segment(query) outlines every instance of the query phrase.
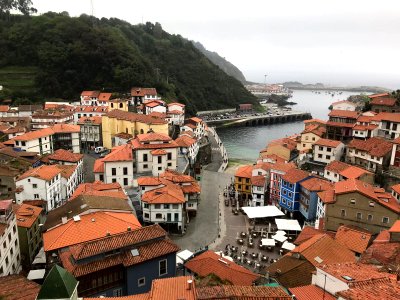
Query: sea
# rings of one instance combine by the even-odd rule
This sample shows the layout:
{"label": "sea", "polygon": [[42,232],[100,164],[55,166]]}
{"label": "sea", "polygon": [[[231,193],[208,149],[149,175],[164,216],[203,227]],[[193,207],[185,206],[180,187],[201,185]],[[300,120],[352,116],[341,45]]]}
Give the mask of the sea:
{"label": "sea", "polygon": [[[245,127],[237,127],[217,128],[217,132],[227,150],[229,159],[237,160],[252,161],[256,160],[261,149],[265,148],[270,141],[299,133],[304,129],[304,125],[303,121],[269,125],[264,125]],[[310,90],[294,90],[292,96],[289,100],[298,104],[291,106],[292,110],[311,113],[312,117],[324,120],[328,120],[329,107],[332,102],[346,99],[350,96],[360,94],[356,92],[335,92],[332,97],[332,92],[320,91],[316,93]]]}

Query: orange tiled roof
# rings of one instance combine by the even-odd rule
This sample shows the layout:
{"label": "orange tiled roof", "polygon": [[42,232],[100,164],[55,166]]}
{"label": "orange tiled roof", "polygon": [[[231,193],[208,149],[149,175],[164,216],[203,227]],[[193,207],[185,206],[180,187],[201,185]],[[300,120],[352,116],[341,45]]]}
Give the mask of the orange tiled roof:
{"label": "orange tiled roof", "polygon": [[323,265],[335,263],[354,262],[355,258],[354,253],[339,243],[333,240],[329,235],[325,234],[320,234],[314,236],[301,244],[289,253],[299,253],[305,258],[312,264],[317,267]]}
{"label": "orange tiled roof", "polygon": [[260,176],[252,176],[251,179],[251,183],[254,187],[255,186],[263,187],[265,184],[266,179],[264,175],[263,177],[262,175]]}
{"label": "orange tiled roof", "polygon": [[102,101],[106,101],[110,100],[110,99],[112,95],[112,93],[100,93],[98,97],[98,99]]}
{"label": "orange tiled roof", "polygon": [[19,141],[28,141],[40,138],[49,136],[54,134],[54,131],[50,128],[46,128],[39,130],[35,131],[31,131],[19,136],[14,137],[12,140]]}
{"label": "orange tiled roof", "polygon": [[142,196],[142,201],[147,203],[154,204],[178,204],[183,203],[185,202],[185,198],[183,193],[181,189],[177,186],[173,185],[167,185],[169,186],[162,187],[145,192]]}
{"label": "orange tiled roof", "polygon": [[387,97],[377,97],[373,99],[370,102],[371,105],[376,105],[389,106],[391,107],[396,105],[396,100],[395,98]]}
{"label": "orange tiled roof", "polygon": [[197,288],[197,299],[200,300],[229,300],[294,300],[281,286],[247,286],[225,285],[219,285],[217,286],[209,286],[201,287]]}
{"label": "orange tiled roof", "polygon": [[104,173],[104,163],[103,158],[98,158],[100,159],[96,159],[94,163],[93,172],[96,173]]}
{"label": "orange tiled roof", "polygon": [[54,165],[60,170],[61,174],[61,176],[67,179],[71,177],[77,168],[77,165],[62,165],[56,164],[58,165]]}
{"label": "orange tiled roof", "polygon": [[196,117],[193,117],[188,119],[189,121],[193,121],[195,123],[201,123],[203,120],[200,118]]}
{"label": "orange tiled roof", "polygon": [[115,197],[123,199],[127,199],[127,197],[119,183],[109,183],[107,184],[100,181],[95,181],[97,182],[89,183],[84,183],[79,185],[69,200],[72,200],[80,195],[95,195]]}
{"label": "orange tiled roof", "polygon": [[400,123],[400,114],[398,113],[382,112],[372,117],[373,122],[374,121],[388,121],[398,123]]}
{"label": "orange tiled roof", "polygon": [[286,137],[286,138],[277,139],[272,141],[268,144],[268,147],[275,145],[279,145],[284,147],[292,151],[296,149],[297,147],[297,143],[295,139],[290,137]]}
{"label": "orange tiled roof", "polygon": [[286,174],[282,176],[282,179],[293,184],[306,178],[309,176],[310,176],[308,172],[295,168],[288,170]]}
{"label": "orange tiled roof", "polygon": [[47,156],[47,159],[52,160],[67,162],[72,162],[76,163],[83,159],[83,154],[75,153],[73,153],[70,151],[62,149],[58,149],[53,153]]}
{"label": "orange tiled roof", "polygon": [[126,161],[132,161],[133,159],[132,147],[131,144],[124,144],[126,145],[121,145],[113,148],[110,153],[103,158],[103,163],[107,162]]}
{"label": "orange tiled roof", "polygon": [[389,93],[381,93],[379,94],[372,94],[367,96],[371,99],[372,99],[376,98],[381,97],[389,96]]}
{"label": "orange tiled roof", "polygon": [[352,128],[354,125],[354,123],[346,123],[338,122],[328,121],[327,124],[327,126],[339,127],[343,127]]}
{"label": "orange tiled roof", "polygon": [[140,96],[151,95],[156,96],[157,94],[157,92],[155,88],[146,88],[138,87],[134,87],[132,88],[131,89],[131,96]]}
{"label": "orange tiled roof", "polygon": [[376,137],[372,137],[367,140],[363,140],[353,139],[348,145],[348,149],[353,148],[360,151],[364,151],[368,153],[373,156],[381,157],[391,152],[392,148],[392,143],[383,139]]}
{"label": "orange tiled roof", "polygon": [[197,274],[202,277],[212,274],[214,274],[220,278],[220,279],[229,281],[234,285],[239,285],[248,286],[252,285],[254,281],[258,279],[260,276],[235,263],[220,257],[219,255],[209,250],[191,259],[185,263],[185,267],[192,272]]}
{"label": "orange tiled roof", "polygon": [[295,241],[293,242],[295,245],[299,245],[304,242],[308,240],[314,236],[319,234],[323,234],[324,232],[311,226],[305,226],[297,237]]}
{"label": "orange tiled roof", "polygon": [[333,203],[335,202],[335,193],[334,189],[327,189],[329,190],[322,191],[317,193],[318,197],[320,198],[322,202],[326,204]]}
{"label": "orange tiled roof", "polygon": [[400,232],[400,220],[397,220],[392,226],[389,230],[389,232],[396,232],[396,233]]}
{"label": "orange tiled roof", "polygon": [[56,133],[79,133],[80,131],[80,125],[66,124],[56,124],[50,128]]}
{"label": "orange tiled roof", "polygon": [[367,248],[370,242],[373,234],[366,230],[353,226],[347,226],[343,225],[338,228],[335,236],[335,240],[349,249],[357,253],[363,253]]}
{"label": "orange tiled roof", "polygon": [[153,101],[149,101],[151,102],[144,103],[144,106],[150,107],[152,108],[158,106],[164,106],[162,102],[155,100]]}
{"label": "orange tiled roof", "polygon": [[371,185],[356,179],[351,179],[335,183],[335,194],[344,194],[354,192],[358,192],[395,212],[398,213],[400,212],[400,204],[394,199],[392,195],[379,188],[376,188]]}
{"label": "orange tiled roof", "polygon": [[274,170],[283,172],[287,172],[292,169],[296,168],[296,165],[293,163],[292,162],[288,163],[282,163],[276,162],[271,169],[272,173],[273,171]]}
{"label": "orange tiled roof", "polygon": [[127,231],[128,226],[133,230],[141,227],[140,223],[132,213],[119,213],[98,211],[97,212],[81,215],[79,221],[70,220],[66,223],[58,226],[47,231],[43,234],[44,251],[51,251],[73,245],[101,238],[111,234],[111,235],[121,233]]}
{"label": "orange tiled roof", "polygon": [[13,208],[16,216],[17,222],[17,226],[21,227],[28,228],[32,227],[33,223],[38,219],[43,209],[39,207],[30,205],[28,204],[22,204],[20,205],[15,205]]}
{"label": "orange tiled roof", "polygon": [[150,153],[154,156],[159,156],[166,155],[167,153],[165,150],[161,149],[154,149],[156,150],[152,150]]}
{"label": "orange tiled roof", "polygon": [[253,165],[244,165],[246,166],[239,167],[235,173],[235,177],[246,178],[251,178],[252,176]]}
{"label": "orange tiled roof", "polygon": [[7,105],[0,105],[0,112],[8,112],[9,110],[9,106]]}
{"label": "orange tiled roof", "polygon": [[106,116],[110,118],[115,118],[121,120],[125,120],[131,122],[139,122],[147,124],[167,124],[168,122],[164,119],[153,116],[150,116],[142,114],[137,114],[132,112],[128,112],[116,109],[109,112],[104,116]]}
{"label": "orange tiled roof", "polygon": [[158,142],[162,141],[163,142],[167,141],[167,142],[172,140],[168,135],[159,133],[147,133],[145,134],[139,134],[135,137],[137,138],[139,142]]}
{"label": "orange tiled roof", "polygon": [[[176,277],[161,279],[157,279],[153,280],[149,298],[149,300],[179,299],[192,300],[196,300],[197,298],[194,278],[187,276],[179,276],[181,277]],[[191,289],[188,289],[188,279],[193,281]]]}
{"label": "orange tiled roof", "polygon": [[100,116],[94,116],[92,117],[82,117],[78,120],[77,124],[82,125],[89,123],[98,124],[98,125],[102,124],[102,117]]}
{"label": "orange tiled roof", "polygon": [[357,119],[360,113],[355,111],[341,110],[333,110],[327,115],[330,117],[339,117],[346,118]]}
{"label": "orange tiled roof", "polygon": [[340,161],[335,160],[331,162],[325,167],[325,170],[331,171],[332,172],[339,173],[344,170],[350,167],[351,165],[348,164]]}
{"label": "orange tiled roof", "polygon": [[326,124],[326,121],[319,119],[308,119],[310,120],[306,120],[302,121],[306,124],[309,123],[315,123]]}
{"label": "orange tiled roof", "polygon": [[1,277],[0,282],[0,298],[6,300],[36,300],[38,294],[41,286],[35,282],[28,280],[25,276],[19,275],[10,275]]}
{"label": "orange tiled roof", "polygon": [[100,93],[100,91],[82,91],[81,96],[94,97],[98,97]]}
{"label": "orange tiled roof", "polygon": [[400,183],[392,186],[391,185],[391,189],[397,193],[400,194]]}
{"label": "orange tiled roof", "polygon": [[155,186],[162,185],[162,183],[158,177],[139,177],[137,180],[138,185],[141,186]]}
{"label": "orange tiled roof", "polygon": [[175,102],[171,102],[173,103],[169,103],[168,106],[171,106],[175,105],[183,107],[185,107],[185,105],[181,103]]}
{"label": "orange tiled roof", "polygon": [[29,170],[24,173],[20,176],[19,176],[17,180],[19,181],[29,177],[33,177],[48,181],[50,181],[51,180],[61,172],[57,165],[41,165],[41,166]]}
{"label": "orange tiled roof", "polygon": [[174,141],[181,147],[189,147],[197,142],[196,140],[190,137],[184,135],[179,137]]}
{"label": "orange tiled roof", "polygon": [[195,180],[192,176],[180,173],[180,172],[173,170],[167,169],[159,176],[162,178],[164,178],[174,183],[184,183],[195,182]]}
{"label": "orange tiled roof", "polygon": [[322,139],[320,139],[314,143],[314,145],[330,147],[334,147],[335,148],[342,144],[340,141],[333,140],[327,139],[320,138]]}
{"label": "orange tiled roof", "polygon": [[321,191],[331,189],[333,188],[333,184],[330,182],[326,180],[319,178],[314,177],[309,179],[308,179],[300,183],[300,185],[304,188],[309,191]]}
{"label": "orange tiled roof", "polygon": [[294,296],[295,294],[295,299],[300,300],[309,300],[313,299],[318,300],[316,299],[334,300],[337,298],[325,291],[319,287],[315,285],[308,285],[306,286],[301,286],[297,287],[289,288],[289,290]]}
{"label": "orange tiled roof", "polygon": [[339,174],[348,179],[357,179],[361,176],[365,174],[372,174],[372,173],[364,169],[354,166],[349,166],[349,167],[339,173]]}
{"label": "orange tiled roof", "polygon": [[399,283],[394,280],[383,280],[381,281],[375,281],[369,284],[353,284],[350,289],[341,291],[337,293],[337,296],[340,296],[340,299],[355,300],[362,300],[366,299],[371,300],[383,300],[381,299],[390,300],[398,300],[398,295],[400,295],[400,287]]}

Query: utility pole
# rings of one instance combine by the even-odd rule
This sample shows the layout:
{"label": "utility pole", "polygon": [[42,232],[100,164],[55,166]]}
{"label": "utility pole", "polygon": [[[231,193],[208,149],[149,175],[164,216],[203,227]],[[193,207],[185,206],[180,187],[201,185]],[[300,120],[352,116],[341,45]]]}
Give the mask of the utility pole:
{"label": "utility pole", "polygon": [[264,85],[266,85],[266,80],[267,74],[265,74],[264,77]]}

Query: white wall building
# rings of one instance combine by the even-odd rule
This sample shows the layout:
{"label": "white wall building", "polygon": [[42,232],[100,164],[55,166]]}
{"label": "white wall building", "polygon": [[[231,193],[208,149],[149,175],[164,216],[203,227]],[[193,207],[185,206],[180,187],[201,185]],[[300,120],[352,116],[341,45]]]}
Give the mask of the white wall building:
{"label": "white wall building", "polygon": [[198,140],[202,138],[204,136],[206,129],[205,123],[203,122],[201,118],[195,117],[191,117],[193,118],[188,119],[185,124],[184,127],[190,127],[193,131],[195,135]]}
{"label": "white wall building", "polygon": [[343,155],[344,149],[345,147],[343,143],[339,141],[326,139],[319,139],[313,146],[313,160],[319,162],[328,164],[329,163],[335,160],[340,160],[341,156]]}
{"label": "white wall building", "polygon": [[77,124],[80,118],[87,117],[100,117],[108,112],[108,106],[76,106],[74,110],[73,120],[75,124]]}
{"label": "white wall building", "polygon": [[187,156],[189,159],[191,164],[194,164],[196,160],[197,155],[199,151],[199,145],[196,139],[190,137],[186,135],[183,135],[179,137],[174,141],[178,144],[180,153]]}
{"label": "white wall building", "polygon": [[12,208],[12,200],[4,200],[0,202],[0,277],[14,274],[18,274],[21,270],[21,259],[16,218]]}
{"label": "white wall building", "polygon": [[42,166],[35,168],[29,170],[20,176],[16,181],[16,188],[17,190],[15,195],[17,204],[20,204],[24,201],[37,200],[35,201],[43,200],[46,204],[46,211],[50,211],[56,207],[61,206],[61,172],[56,165],[42,165]]}
{"label": "white wall building", "polygon": [[331,104],[332,106],[332,110],[342,110],[355,111],[357,106],[355,103],[345,100],[341,100],[343,101],[338,101]]}
{"label": "white wall building", "polygon": [[53,138],[54,132],[51,128],[46,128],[41,130],[35,131],[31,131],[24,134],[18,136],[13,139],[15,147],[19,148],[24,151],[31,152],[36,152],[41,155],[45,154],[49,154],[53,152]]}

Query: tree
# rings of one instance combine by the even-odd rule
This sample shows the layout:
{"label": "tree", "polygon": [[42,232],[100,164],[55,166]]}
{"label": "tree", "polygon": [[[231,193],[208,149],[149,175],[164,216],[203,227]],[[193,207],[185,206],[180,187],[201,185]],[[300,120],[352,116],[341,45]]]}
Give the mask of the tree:
{"label": "tree", "polygon": [[9,15],[11,10],[16,10],[20,12],[25,15],[30,15],[31,13],[35,13],[38,11],[33,7],[32,6],[32,1],[30,0],[0,0],[0,13],[3,14]]}

